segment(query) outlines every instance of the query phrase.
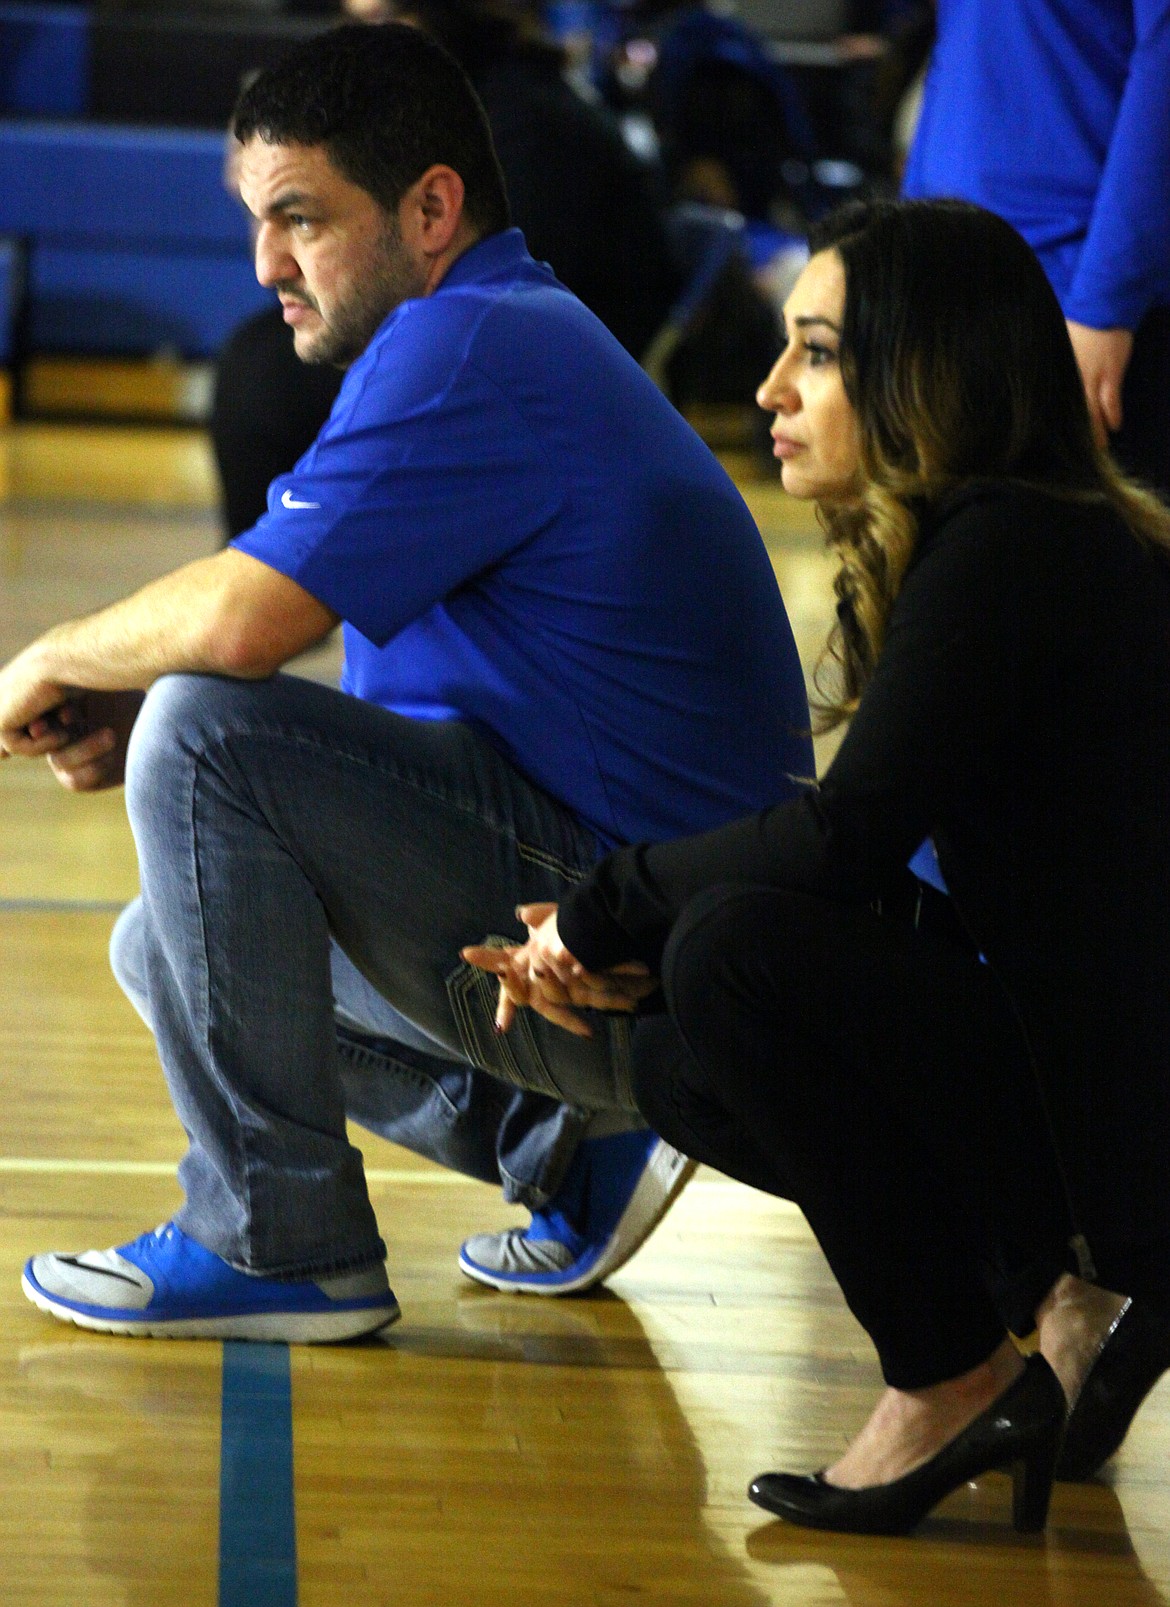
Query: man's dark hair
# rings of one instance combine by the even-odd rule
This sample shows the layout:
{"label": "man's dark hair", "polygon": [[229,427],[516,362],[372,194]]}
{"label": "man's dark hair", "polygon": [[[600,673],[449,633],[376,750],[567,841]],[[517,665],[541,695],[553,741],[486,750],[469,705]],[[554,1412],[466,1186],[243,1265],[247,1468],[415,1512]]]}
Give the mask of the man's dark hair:
{"label": "man's dark hair", "polygon": [[319,34],[293,47],[259,75],[242,93],[234,114],[232,130],[241,143],[257,137],[269,143],[321,146],[342,175],[368,192],[386,211],[393,211],[412,184],[436,162],[450,166],[464,180],[466,216],[482,236],[508,228],[510,218],[506,190],[484,110],[463,70],[442,47],[415,28],[397,24],[374,26],[351,24]]}

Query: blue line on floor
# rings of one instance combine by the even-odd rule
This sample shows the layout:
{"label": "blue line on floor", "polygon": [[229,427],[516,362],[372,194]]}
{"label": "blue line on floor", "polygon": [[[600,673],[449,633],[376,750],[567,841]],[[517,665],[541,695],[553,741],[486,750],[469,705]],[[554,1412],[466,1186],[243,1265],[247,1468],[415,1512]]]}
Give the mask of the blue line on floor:
{"label": "blue line on floor", "polygon": [[287,1345],[230,1341],[223,1348],[219,1587],[219,1607],[297,1607],[297,1584],[290,1362]]}

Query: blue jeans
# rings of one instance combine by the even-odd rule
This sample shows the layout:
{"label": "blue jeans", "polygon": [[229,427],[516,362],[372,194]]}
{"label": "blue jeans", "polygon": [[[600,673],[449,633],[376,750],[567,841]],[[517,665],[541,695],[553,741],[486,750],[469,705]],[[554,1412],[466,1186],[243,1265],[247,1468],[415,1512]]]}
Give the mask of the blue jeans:
{"label": "blue jeans", "polygon": [[173,1101],[191,1142],[179,1174],[187,1198],[177,1219],[184,1231],[240,1269],[284,1276],[319,1275],[373,1264],[384,1256],[358,1153],[346,1137],[346,1114],[396,1142],[484,1180],[503,1179],[507,1196],[537,1208],[555,1191],[581,1135],[640,1127],[631,1091],[628,1023],[600,1016],[592,1039],[574,1038],[527,1012],[504,1038],[494,1032],[495,982],[458,959],[467,942],[522,939],[516,904],[559,897],[598,857],[597,841],[570,811],[525,780],[488,741],[464,723],[414,721],[309,682],[283,676],[260,682],[171,675],[151,690],[135,727],[127,766],[127,803],[138,852],[142,895],[120,918],[111,944],[114,973],[154,1032]]}

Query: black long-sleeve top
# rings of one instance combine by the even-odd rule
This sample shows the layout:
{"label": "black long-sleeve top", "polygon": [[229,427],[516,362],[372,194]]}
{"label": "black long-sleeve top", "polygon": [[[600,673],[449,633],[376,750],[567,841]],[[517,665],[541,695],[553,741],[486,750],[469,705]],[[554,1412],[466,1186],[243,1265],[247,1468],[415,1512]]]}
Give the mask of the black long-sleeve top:
{"label": "black long-sleeve top", "polygon": [[823,783],[805,796],[695,838],[619,850],[605,858],[560,907],[560,933],[570,951],[593,970],[636,957],[656,967],[673,923],[692,895],[715,884],[747,883],[803,890],[839,900],[866,902],[897,878],[920,841],[931,835],[961,920],[1010,996],[1046,1088],[1082,1227],[1112,1239],[1170,1234],[1170,619],[1170,564],[1108,512],[1005,484],[982,484],[953,495],[925,518],[871,682]]}

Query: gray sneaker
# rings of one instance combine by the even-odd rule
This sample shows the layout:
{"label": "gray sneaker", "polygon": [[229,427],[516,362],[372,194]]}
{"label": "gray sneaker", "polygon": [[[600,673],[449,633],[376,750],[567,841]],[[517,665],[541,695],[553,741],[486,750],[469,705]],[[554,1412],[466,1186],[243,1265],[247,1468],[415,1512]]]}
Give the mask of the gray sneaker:
{"label": "gray sneaker", "polygon": [[460,1251],[460,1265],[469,1276],[476,1277],[488,1271],[509,1280],[507,1287],[516,1289],[518,1280],[563,1274],[576,1260],[573,1247],[557,1238],[539,1239],[530,1237],[530,1228],[516,1227],[494,1234],[478,1234],[465,1241]]}
{"label": "gray sneaker", "polygon": [[534,1213],[529,1227],[473,1236],[461,1248],[458,1264],[467,1277],[505,1291],[552,1295],[578,1292],[598,1283],[617,1270],[636,1252],[679,1194],[697,1165],[648,1129],[581,1142],[559,1191],[542,1212]]}

